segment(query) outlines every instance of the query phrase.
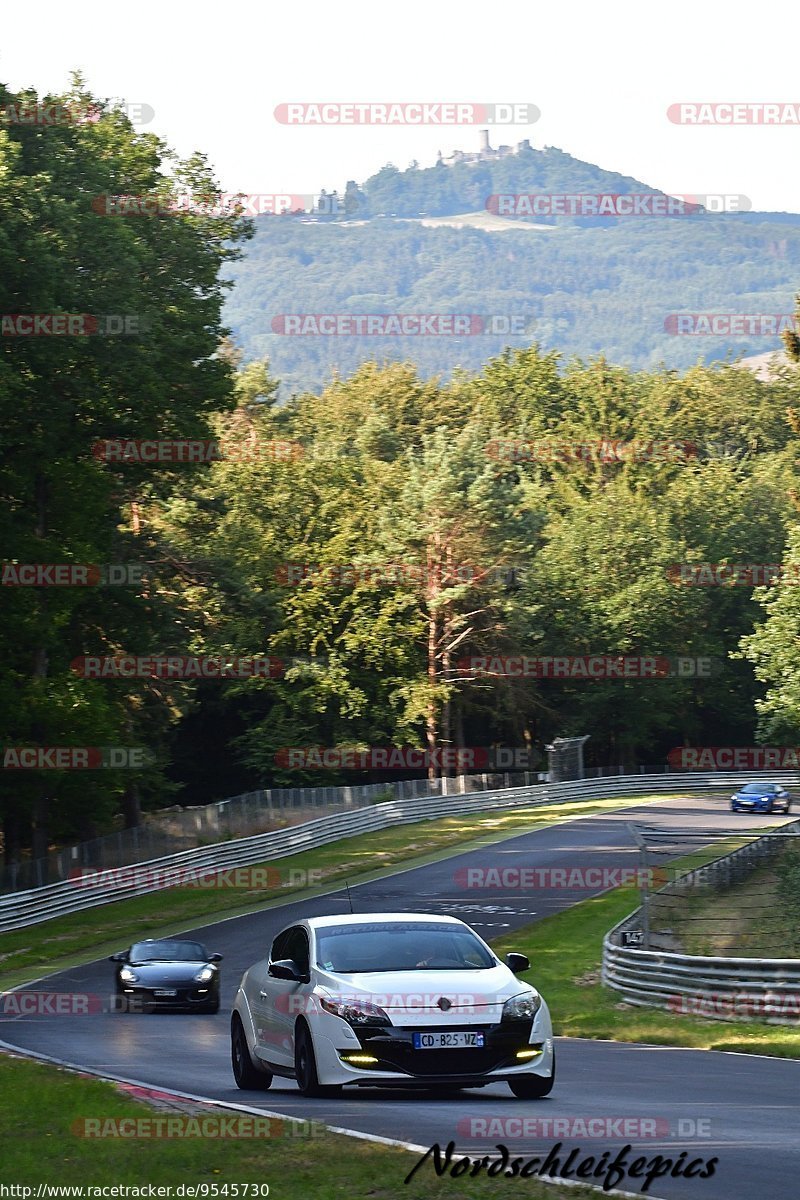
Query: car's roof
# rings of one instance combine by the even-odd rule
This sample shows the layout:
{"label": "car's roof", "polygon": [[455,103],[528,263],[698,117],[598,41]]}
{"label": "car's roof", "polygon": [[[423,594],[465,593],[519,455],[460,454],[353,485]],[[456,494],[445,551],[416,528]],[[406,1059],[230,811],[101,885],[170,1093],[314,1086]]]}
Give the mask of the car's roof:
{"label": "car's roof", "polygon": [[460,925],[465,924],[457,918],[449,916],[424,913],[372,913],[350,914],[319,916],[306,918],[304,923],[313,928],[322,928],[326,926],[356,925],[376,922],[389,923],[393,922],[438,923],[450,923]]}

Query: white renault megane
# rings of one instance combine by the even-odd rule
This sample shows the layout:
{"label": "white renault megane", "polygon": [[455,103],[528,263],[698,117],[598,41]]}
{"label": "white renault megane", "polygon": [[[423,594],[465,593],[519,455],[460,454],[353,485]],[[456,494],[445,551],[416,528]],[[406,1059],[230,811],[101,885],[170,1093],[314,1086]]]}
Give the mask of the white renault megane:
{"label": "white renault megane", "polygon": [[515,977],[531,965],[523,954],[508,954],[504,964],[469,926],[453,917],[415,914],[367,914],[317,917],[300,921],[276,935],[268,959],[257,962],[244,973],[234,1004],[231,1027],[232,1067],[239,1088],[268,1088],[274,1076],[295,1079],[303,1095],[334,1095],[345,1085],[449,1089],[506,1081],[517,1098],[541,1098],[550,1092],[556,1075],[550,1011],[536,989]]}

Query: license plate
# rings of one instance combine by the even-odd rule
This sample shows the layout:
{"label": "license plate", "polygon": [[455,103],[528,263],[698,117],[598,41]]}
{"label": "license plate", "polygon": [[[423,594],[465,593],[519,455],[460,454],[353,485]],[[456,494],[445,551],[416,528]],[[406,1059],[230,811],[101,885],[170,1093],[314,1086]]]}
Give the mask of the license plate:
{"label": "license plate", "polygon": [[175,997],[177,994],[177,989],[154,989],[154,995],[164,997]]}
{"label": "license plate", "polygon": [[459,1032],[414,1032],[412,1036],[414,1049],[472,1048],[484,1048],[484,1032]]}

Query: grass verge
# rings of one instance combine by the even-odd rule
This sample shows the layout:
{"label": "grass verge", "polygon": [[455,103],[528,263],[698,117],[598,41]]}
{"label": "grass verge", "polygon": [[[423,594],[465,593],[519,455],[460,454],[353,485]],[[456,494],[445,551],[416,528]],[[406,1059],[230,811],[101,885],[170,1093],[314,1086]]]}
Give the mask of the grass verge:
{"label": "grass verge", "polygon": [[[94,908],[0,935],[0,987],[9,988],[36,978],[45,968],[48,974],[111,953],[139,938],[166,935],[210,923],[222,917],[237,916],[335,888],[346,879],[352,884],[379,878],[402,864],[403,868],[417,866],[530,831],[581,817],[675,798],[663,795],[586,800],[574,803],[456,815],[352,837],[259,865],[279,871],[287,886],[267,889],[176,887]],[[291,879],[315,879],[313,891],[300,884],[291,887]]]}
{"label": "grass verge", "polygon": [[[748,1021],[723,1021],[684,1016],[653,1008],[642,1008],[624,1003],[619,993],[600,985],[602,941],[609,929],[639,905],[638,892],[632,887],[622,887],[582,902],[569,909],[511,933],[492,943],[495,952],[502,956],[511,949],[527,954],[533,967],[525,977],[542,992],[551,1011],[556,1035],[644,1043],[655,1045],[742,1052],[800,1059],[800,1032],[784,1026],[770,1026]],[[719,856],[719,846],[712,853],[706,852],[706,858]],[[693,854],[690,865],[698,865],[698,856]]]}
{"label": "grass verge", "polygon": [[[340,1200],[344,1197],[368,1197],[383,1200],[399,1195],[413,1199],[469,1200],[498,1196],[496,1179],[436,1177],[428,1161],[405,1187],[403,1182],[420,1155],[395,1147],[377,1145],[316,1129],[313,1123],[272,1122],[278,1136],[251,1138],[175,1138],[103,1137],[88,1139],[73,1132],[73,1126],[87,1118],[134,1118],[153,1115],[150,1108],[120,1093],[112,1084],[43,1064],[0,1054],[0,1179],[36,1191],[38,1183],[85,1186],[208,1185],[207,1196],[224,1196],[225,1184],[268,1184],[274,1200]],[[525,1193],[529,1200],[592,1200],[598,1195],[589,1189],[546,1184],[534,1179],[525,1180]],[[234,1116],[224,1110],[209,1108],[205,1112]],[[296,1135],[305,1126],[314,1136]]]}
{"label": "grass verge", "polygon": [[688,954],[762,958],[780,958],[798,954],[799,946],[797,919],[800,896],[792,903],[787,902],[798,893],[783,887],[785,867],[800,860],[790,852],[784,852],[777,861],[755,870],[742,882],[721,890],[707,891],[682,897],[668,908],[669,922],[675,938]]}

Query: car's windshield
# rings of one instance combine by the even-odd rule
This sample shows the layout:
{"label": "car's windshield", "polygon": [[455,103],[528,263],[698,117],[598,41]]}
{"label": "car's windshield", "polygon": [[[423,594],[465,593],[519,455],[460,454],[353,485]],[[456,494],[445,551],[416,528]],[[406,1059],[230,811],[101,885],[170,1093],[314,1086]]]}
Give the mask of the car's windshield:
{"label": "car's windshield", "polygon": [[208,958],[205,947],[198,942],[188,941],[158,940],[134,944],[131,948],[129,959],[132,963],[141,963],[155,961],[204,961]]}
{"label": "car's windshield", "polygon": [[742,793],[757,794],[770,793],[777,790],[777,785],[771,784],[764,784],[752,783],[745,785],[742,789]]}
{"label": "car's windshield", "polygon": [[469,929],[457,925],[416,922],[371,922],[357,925],[327,926],[316,930],[316,957],[318,966],[339,973],[353,973],[391,971],[488,969],[496,965],[496,960]]}

